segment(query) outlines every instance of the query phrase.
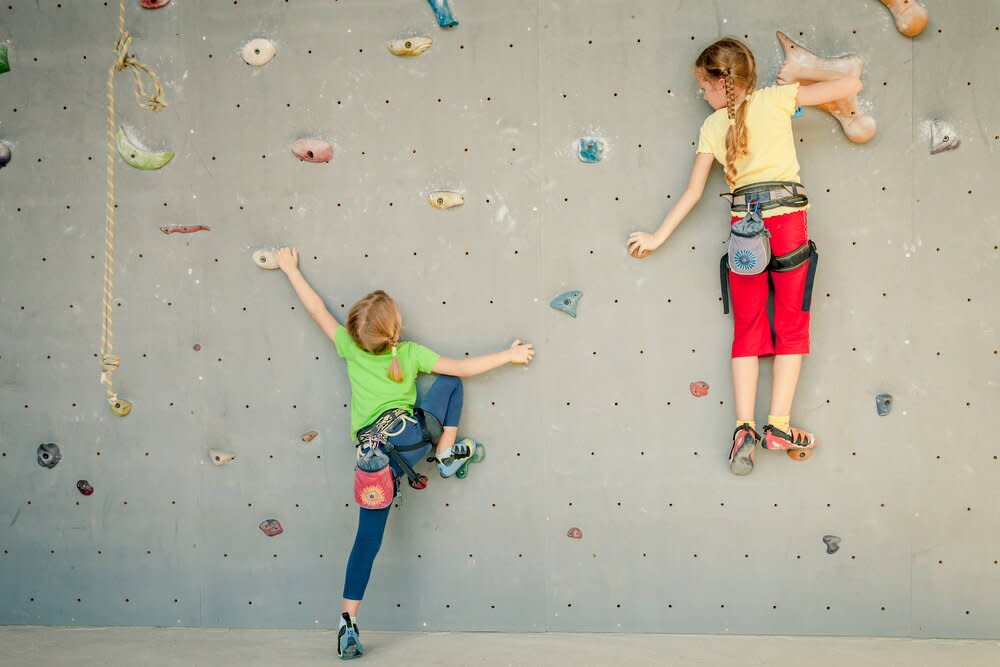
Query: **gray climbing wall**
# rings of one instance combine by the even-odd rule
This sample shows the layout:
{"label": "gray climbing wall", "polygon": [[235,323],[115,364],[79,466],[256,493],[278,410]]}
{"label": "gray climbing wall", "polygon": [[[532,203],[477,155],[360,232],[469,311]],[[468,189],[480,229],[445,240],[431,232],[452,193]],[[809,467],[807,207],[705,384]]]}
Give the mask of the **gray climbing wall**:
{"label": "gray climbing wall", "polygon": [[[116,31],[117,2],[7,0],[0,8],[0,40],[10,46],[12,72],[0,75],[0,137],[13,145],[13,161],[0,172],[0,398],[0,624],[335,627],[345,564],[355,528],[346,372],[282,275],[256,269],[250,255],[261,246],[296,244],[304,273],[338,318],[367,290],[383,287],[401,302],[407,335],[453,357],[494,351],[519,336],[536,344],[536,362],[468,380],[463,431],[489,444],[489,457],[463,481],[433,478],[427,492],[406,491],[392,517],[362,614],[364,627],[385,629],[820,634],[1000,637],[1000,521],[995,501],[1000,469],[992,419],[998,406],[1000,218],[993,193],[1000,170],[1000,2],[928,2],[932,23],[916,40],[902,37],[878,2],[734,2],[451,0],[459,26],[441,31],[424,0],[177,0],[154,12],[127,1],[134,52],[164,79],[169,108],[157,115],[137,108],[127,73],[117,77],[118,116],[151,145],[176,150],[174,161],[158,172],[137,172],[119,160],[114,323],[118,393],[135,404],[131,416],[116,418],[105,405],[98,364],[104,237],[104,80]],[[866,57],[864,104],[880,123],[877,137],[865,146],[848,144],[835,120],[815,109],[793,122],[803,178],[812,193],[811,233],[823,253],[813,308],[813,354],[806,362],[794,414],[823,441],[809,462],[765,451],[751,477],[733,478],[726,464],[733,414],[729,367],[730,319],[721,315],[716,272],[727,229],[721,170],[715,169],[704,199],[660,252],[639,263],[623,251],[628,232],[653,229],[684,189],[699,125],[709,109],[697,94],[690,67],[699,50],[723,33],[743,37],[757,54],[762,82],[772,81],[781,60],[776,28],[823,55],[857,52]],[[288,149],[295,138],[329,138],[336,150],[329,165],[299,162]],[[959,150],[930,156],[927,120],[950,120],[963,138]],[[274,39],[278,56],[260,70],[243,64],[239,47],[254,36]],[[572,143],[584,134],[605,137],[609,151],[601,164],[581,164]],[[414,60],[391,56],[387,40],[429,34],[434,46]],[[584,290],[577,320],[546,306],[555,293]],[[424,198],[438,188],[464,192],[464,207],[435,211]],[[59,443],[64,459],[52,470],[36,464],[36,447]],[[766,419],[770,363],[763,363],[758,420]],[[211,232],[163,235],[159,226],[211,225]],[[890,416],[876,416],[874,394],[896,397]],[[208,449],[234,451],[237,460],[215,468]],[[285,533],[267,538],[257,524],[278,518]],[[828,556],[821,537],[841,536],[840,550]],[[709,382],[707,398],[690,394],[692,381]],[[95,486],[89,498],[75,490],[80,478]]]}

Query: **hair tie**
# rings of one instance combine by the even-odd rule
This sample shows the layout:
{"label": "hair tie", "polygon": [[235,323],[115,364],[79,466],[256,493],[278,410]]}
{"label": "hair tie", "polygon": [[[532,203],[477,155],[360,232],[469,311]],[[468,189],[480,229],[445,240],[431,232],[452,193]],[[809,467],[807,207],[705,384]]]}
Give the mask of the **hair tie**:
{"label": "hair tie", "polygon": [[397,344],[393,342],[391,349],[391,353],[393,358],[397,357]]}
{"label": "hair tie", "polygon": [[736,124],[736,120],[734,117],[730,117],[732,118],[729,118],[729,125],[731,126],[735,126]]}

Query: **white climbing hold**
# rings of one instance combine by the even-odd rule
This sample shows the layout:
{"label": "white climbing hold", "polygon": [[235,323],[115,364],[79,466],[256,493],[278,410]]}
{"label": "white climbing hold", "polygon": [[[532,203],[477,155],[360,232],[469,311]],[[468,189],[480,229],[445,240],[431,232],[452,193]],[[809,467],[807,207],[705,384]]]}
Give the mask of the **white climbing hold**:
{"label": "white climbing hold", "polygon": [[432,192],[428,199],[429,203],[436,208],[441,209],[447,209],[464,204],[464,197],[457,192],[445,191]]}
{"label": "white climbing hold", "polygon": [[219,467],[224,465],[235,458],[235,454],[219,450],[211,449],[209,453],[213,464]]}
{"label": "white climbing hold", "polygon": [[248,41],[242,48],[242,57],[247,64],[254,67],[259,67],[265,65],[271,61],[276,54],[276,45],[270,40],[262,38],[259,38]]}
{"label": "white climbing hold", "polygon": [[279,267],[276,257],[272,249],[259,249],[253,253],[253,257],[255,264],[262,269],[273,270],[278,269]]}
{"label": "white climbing hold", "polygon": [[427,50],[432,45],[432,39],[425,36],[415,36],[407,38],[395,40],[388,42],[388,48],[391,53],[397,56],[416,56]]}
{"label": "white climbing hold", "polygon": [[946,121],[938,120],[931,121],[931,148],[930,152],[932,155],[958,148],[961,142],[956,130],[952,124]]}

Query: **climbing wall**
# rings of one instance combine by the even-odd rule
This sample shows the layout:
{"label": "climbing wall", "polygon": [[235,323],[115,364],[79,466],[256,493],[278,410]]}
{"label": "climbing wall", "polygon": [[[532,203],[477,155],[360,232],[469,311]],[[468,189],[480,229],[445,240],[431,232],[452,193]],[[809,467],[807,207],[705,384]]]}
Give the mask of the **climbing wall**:
{"label": "climbing wall", "polygon": [[[115,390],[134,406],[126,418],[111,413],[100,380],[106,129],[104,83],[117,33],[117,1],[6,0],[0,7],[0,41],[8,47],[11,72],[0,74],[0,135],[12,152],[0,175],[0,323],[0,624],[334,627],[358,510],[353,501],[347,377],[342,364],[281,273],[255,267],[254,251],[286,244],[299,247],[301,270],[339,319],[369,289],[384,288],[402,304],[406,335],[454,358],[494,351],[519,336],[537,346],[535,362],[467,380],[462,432],[488,444],[490,454],[463,480],[433,478],[426,492],[405,491],[393,514],[362,612],[362,627],[417,630],[570,631],[1000,637],[1000,521],[994,500],[1000,472],[991,418],[998,404],[1000,221],[992,191],[1000,174],[1000,2],[927,2],[931,24],[913,40],[898,33],[889,12],[876,1],[791,3],[525,0],[450,3],[459,25],[442,30],[425,0],[174,0],[157,11],[126,2],[132,52],[162,78],[167,109],[153,114],[136,106],[130,73],[117,75],[117,114],[137,142],[176,154],[164,168],[143,172],[117,158],[114,301]],[[715,168],[703,200],[662,249],[640,262],[625,253],[628,232],[654,229],[685,187],[700,122],[711,111],[699,95],[690,68],[700,49],[722,34],[736,34],[755,50],[762,84],[773,80],[782,60],[776,29],[822,56],[856,52],[866,59],[861,107],[879,122],[873,141],[852,145],[832,117],[811,108],[793,122],[802,174],[811,194],[810,231],[823,254],[813,305],[813,350],[801,377],[794,416],[822,442],[808,462],[764,451],[752,476],[733,477],[726,462],[734,415],[728,359],[732,320],[721,313],[717,268],[727,231],[721,170]],[[290,149],[301,138],[322,138],[334,148],[329,163],[300,162]],[[950,122],[962,141],[957,149],[930,155],[930,120]],[[272,40],[276,56],[260,68],[246,65],[240,49],[254,38]],[[425,34],[434,44],[415,58],[393,56],[388,41]],[[583,291],[575,319],[547,304],[568,289]],[[604,159],[588,165],[576,154],[580,137],[599,138]],[[465,204],[440,211],[426,201],[432,191],[459,191]],[[757,419],[766,419],[771,362],[763,362]],[[38,464],[39,445],[58,444],[62,459],[52,468]],[[879,417],[874,396],[892,394],[891,411]],[[211,448],[237,456],[223,466],[212,465]],[[175,225],[210,229],[162,234]]]}

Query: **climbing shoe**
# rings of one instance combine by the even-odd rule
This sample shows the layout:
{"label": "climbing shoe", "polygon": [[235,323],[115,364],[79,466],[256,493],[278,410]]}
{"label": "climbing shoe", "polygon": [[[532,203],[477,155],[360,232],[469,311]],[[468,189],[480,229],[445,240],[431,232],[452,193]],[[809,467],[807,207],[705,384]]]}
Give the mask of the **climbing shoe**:
{"label": "climbing shoe", "polygon": [[788,428],[792,432],[788,433],[770,424],[764,427],[763,432],[764,438],[763,443],[763,447],[767,449],[782,450],[810,449],[816,446],[817,442],[815,436],[811,433],[795,428]]}
{"label": "climbing shoe", "polygon": [[360,657],[364,653],[359,634],[359,630],[356,623],[352,621],[348,613],[344,612],[342,615],[338,632],[338,656],[344,660]]}
{"label": "climbing shoe", "polygon": [[741,424],[733,433],[733,443],[729,459],[731,473],[742,476],[748,474],[753,471],[756,446],[760,440],[760,436],[756,432],[749,424]]}
{"label": "climbing shoe", "polygon": [[447,478],[452,476],[466,463],[467,459],[475,454],[476,448],[476,442],[468,437],[457,441],[447,450],[435,456],[433,460],[437,460],[439,473],[442,478]]}

